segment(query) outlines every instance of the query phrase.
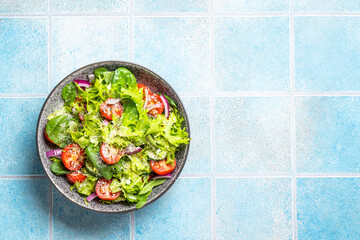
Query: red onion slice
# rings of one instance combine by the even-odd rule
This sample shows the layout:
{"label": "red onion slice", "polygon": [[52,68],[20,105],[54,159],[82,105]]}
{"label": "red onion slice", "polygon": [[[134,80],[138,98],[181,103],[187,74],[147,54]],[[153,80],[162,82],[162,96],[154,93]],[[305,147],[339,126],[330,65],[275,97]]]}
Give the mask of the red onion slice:
{"label": "red onion slice", "polygon": [[159,179],[164,178],[168,179],[173,178],[171,173],[163,175],[156,175],[153,177],[150,178],[152,179]]}
{"label": "red onion slice", "polygon": [[109,99],[105,102],[108,104],[112,105],[118,103],[120,100],[120,98],[115,98],[117,99]]}
{"label": "red onion slice", "polygon": [[104,126],[108,126],[109,125],[109,121],[105,120],[104,119],[103,124]]}
{"label": "red onion slice", "polygon": [[85,88],[89,88],[91,85],[89,81],[79,79],[76,79],[72,81],[76,83],[80,86],[78,87],[82,87],[83,89]]}
{"label": "red onion slice", "polygon": [[162,106],[159,102],[158,104],[154,104],[147,107],[145,108],[148,109],[150,111],[156,108],[160,108]]}
{"label": "red onion slice", "polygon": [[87,202],[91,202],[93,199],[97,197],[97,195],[94,191],[94,193],[90,194],[86,199]]}
{"label": "red onion slice", "polygon": [[125,150],[125,154],[130,155],[136,154],[137,153],[143,150],[142,149],[141,147],[137,147],[133,144],[129,144],[127,148]]}
{"label": "red onion slice", "polygon": [[91,74],[87,75],[87,77],[90,83],[92,83],[95,79],[95,75],[94,74]]}
{"label": "red onion slice", "polygon": [[46,152],[46,157],[61,157],[62,151],[62,149],[54,149]]}
{"label": "red onion slice", "polygon": [[169,105],[168,101],[165,96],[161,95],[160,98],[162,101],[164,105],[164,114],[167,119],[169,116]]}
{"label": "red onion slice", "polygon": [[149,100],[149,93],[147,88],[144,88],[145,100],[144,107],[145,109],[147,105]]}

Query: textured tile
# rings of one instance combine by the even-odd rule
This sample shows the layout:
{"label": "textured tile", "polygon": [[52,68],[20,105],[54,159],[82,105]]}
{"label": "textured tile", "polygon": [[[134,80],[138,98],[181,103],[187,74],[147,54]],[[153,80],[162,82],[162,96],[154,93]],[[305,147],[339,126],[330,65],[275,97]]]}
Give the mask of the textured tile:
{"label": "textured tile", "polygon": [[11,94],[34,94],[47,93],[48,81],[48,48],[47,43],[48,37],[48,20],[44,18],[34,18],[30,19],[22,18],[0,18],[0,66],[0,93]]}
{"label": "textured tile", "polygon": [[210,131],[210,119],[209,106],[210,108],[209,98],[182,98],[182,102],[184,103],[187,114],[189,118],[191,135],[191,141],[189,154],[183,171],[182,173],[209,173],[211,170],[211,160]]}
{"label": "textured tile", "polygon": [[2,124],[0,124],[0,139],[1,143],[0,154],[0,175],[26,175],[43,173],[43,169],[37,153],[36,140],[36,128],[38,116],[44,101],[42,98],[34,98],[8,99],[0,98],[0,120]]}
{"label": "textured tile", "polygon": [[235,18],[215,18],[214,39],[215,48],[214,52],[215,70],[215,82],[216,90],[223,91],[285,91],[289,89],[289,27],[288,18],[284,17],[258,18]]}
{"label": "textured tile", "polygon": [[166,17],[156,18],[151,17],[149,18],[134,18],[134,61],[151,69],[157,73],[170,83],[178,93],[188,92],[197,93],[201,92],[204,93],[208,92],[208,88],[210,79],[209,64],[209,47],[208,20],[204,18],[193,17],[189,18],[170,18]]}
{"label": "textured tile", "polygon": [[356,178],[311,178],[307,179],[297,179],[297,216],[298,240],[305,240],[354,239],[358,239],[360,235],[360,222],[359,218],[360,206],[360,179]]}
{"label": "textured tile", "polygon": [[237,13],[260,12],[287,12],[289,7],[289,0],[265,0],[267,1],[259,0],[250,0],[252,1],[246,0],[214,0],[214,11],[222,13]]}
{"label": "textured tile", "polygon": [[188,239],[211,239],[211,220],[210,179],[197,179],[178,179],[169,191],[154,203],[135,212],[135,239]]}
{"label": "textured tile", "polygon": [[216,239],[272,239],[290,240],[292,235],[291,214],[291,178],[281,178],[279,179],[216,179]]}
{"label": "textured tile", "polygon": [[130,239],[130,213],[118,214],[110,214],[94,212],[81,207],[71,202],[55,189],[54,190],[53,224],[53,239],[82,239],[87,240],[94,239]]}
{"label": "textured tile", "polygon": [[52,44],[53,48],[52,53],[53,84],[57,83],[73,71],[88,64],[99,61],[114,60],[129,60],[129,41],[128,18],[53,18],[53,35]]}
{"label": "textured tile", "polygon": [[360,139],[360,125],[359,121],[360,111],[359,107],[360,101],[360,97],[296,97],[296,161],[297,171],[302,172],[360,172],[360,144],[358,140]]}
{"label": "textured tile", "polygon": [[346,12],[359,11],[360,9],[360,2],[357,0],[333,0],[329,1],[317,0],[295,0],[293,4],[295,5],[293,7],[294,11],[315,12]]}
{"label": "textured tile", "polygon": [[47,179],[0,179],[0,186],[1,195],[0,208],[0,238],[9,240],[12,239],[49,239],[49,183]]}
{"label": "textured tile", "polygon": [[205,12],[208,10],[209,0],[178,0],[174,1],[158,0],[134,0],[133,2],[134,8],[134,12],[138,13],[157,12]]}
{"label": "textured tile", "polygon": [[26,0],[20,1],[4,0],[0,2],[0,13],[47,13],[48,11],[48,0]]}
{"label": "textured tile", "polygon": [[88,1],[80,0],[52,0],[52,5],[51,9],[53,13],[127,13],[128,9],[129,0],[104,0],[100,1],[94,0],[86,0]]}
{"label": "textured tile", "polygon": [[216,171],[228,173],[247,172],[261,172],[265,173],[282,172],[289,172],[291,168],[290,153],[290,101],[288,97],[267,97],[263,98],[249,97],[247,98],[219,98],[215,99],[215,151]]}
{"label": "textured tile", "polygon": [[360,62],[358,61],[360,57],[360,19],[357,17],[298,17],[294,19],[295,37],[295,85],[297,90],[312,91],[348,91],[360,89]]}

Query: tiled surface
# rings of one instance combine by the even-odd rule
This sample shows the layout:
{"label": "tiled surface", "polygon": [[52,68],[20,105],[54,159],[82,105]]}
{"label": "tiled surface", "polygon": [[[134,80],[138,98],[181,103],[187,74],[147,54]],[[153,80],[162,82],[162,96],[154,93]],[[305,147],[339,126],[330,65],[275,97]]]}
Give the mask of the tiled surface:
{"label": "tiled surface", "polygon": [[106,239],[129,239],[130,225],[130,213],[120,214],[109,214],[93,212],[72,203],[62,195],[54,188],[53,197],[53,239]]}
{"label": "tiled surface", "polygon": [[330,178],[320,179],[311,178],[307,179],[299,179],[297,183],[298,188],[297,195],[298,239],[316,240],[321,239],[357,239],[360,234],[360,222],[359,218],[360,204],[359,200],[360,194],[359,184],[360,184],[359,178]]}
{"label": "tiled surface", "polygon": [[288,97],[260,98],[249,97],[247,98],[215,98],[215,152],[216,172],[223,173],[228,173],[259,172],[266,173],[287,172],[291,172],[290,143],[290,100]]}
{"label": "tiled surface", "polygon": [[41,179],[0,179],[0,192],[1,190],[0,213],[1,220],[0,229],[0,239],[49,239],[49,181],[43,178]]}
{"label": "tiled surface", "polygon": [[211,200],[210,179],[206,178],[197,178],[193,179],[181,179],[175,183],[173,187],[161,198],[154,204],[135,212],[135,239],[162,239],[165,235],[167,239],[209,239],[211,236],[211,213],[210,202]]}
{"label": "tiled surface", "polygon": [[289,89],[289,25],[288,18],[284,17],[262,18],[228,18],[216,18],[214,24],[214,39],[215,89],[221,91],[284,91]]}
{"label": "tiled surface", "polygon": [[[27,0],[21,1],[0,1],[0,141],[0,180],[1,202],[0,239],[216,239],[357,239],[359,235],[359,144],[360,132],[359,127],[360,71],[359,59],[360,2],[353,0],[272,0],[268,1],[202,0],[167,1],[121,0],[88,1],[74,0]],[[153,70],[169,82],[181,96],[190,120],[192,139],[188,160],[180,178],[162,198],[141,210],[123,215],[106,215],[87,211],[74,205],[49,186],[37,156],[35,138],[37,117],[44,99],[55,84],[72,71],[91,62],[112,59],[136,62]]]}
{"label": "tiled surface", "polygon": [[291,239],[292,226],[291,221],[291,178],[281,178],[279,179],[217,179],[216,184],[216,218],[217,228],[216,235],[217,239]]}

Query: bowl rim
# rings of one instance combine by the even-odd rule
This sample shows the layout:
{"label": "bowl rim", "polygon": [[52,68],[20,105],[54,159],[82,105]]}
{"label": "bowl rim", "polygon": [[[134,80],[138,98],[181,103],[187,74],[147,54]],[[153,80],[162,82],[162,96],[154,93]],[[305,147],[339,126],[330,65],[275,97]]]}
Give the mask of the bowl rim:
{"label": "bowl rim", "polygon": [[59,86],[62,83],[69,77],[77,72],[94,65],[110,65],[114,64],[125,65],[133,65],[137,67],[141,68],[149,72],[154,75],[158,78],[173,92],[177,99],[179,99],[180,103],[183,108],[183,115],[184,119],[187,124],[186,129],[189,139],[191,139],[190,126],[187,114],[184,105],[181,100],[181,99],[172,86],[163,78],[159,75],[153,71],[141,65],[129,61],[109,60],[105,61],[93,62],[82,67],[78,68],[69,74],[60,81],[51,91],[47,96],[40,111],[37,122],[36,131],[36,143],[38,156],[46,176],[50,181],[55,188],[64,196],[73,203],[86,209],[96,212],[111,214],[122,213],[126,213],[134,211],[139,210],[152,203],[156,201],[168,191],[176,181],[180,175],[186,163],[189,151],[191,141],[188,143],[184,153],[184,160],[182,166],[179,168],[178,173],[172,180],[166,188],[152,199],[148,201],[144,204],[142,208],[138,209],[134,206],[130,207],[129,209],[118,211],[105,211],[86,207],[80,204],[65,194],[61,190],[49,175],[45,168],[40,152],[39,139],[39,130],[41,117],[46,105],[50,99],[50,97],[53,93]]}

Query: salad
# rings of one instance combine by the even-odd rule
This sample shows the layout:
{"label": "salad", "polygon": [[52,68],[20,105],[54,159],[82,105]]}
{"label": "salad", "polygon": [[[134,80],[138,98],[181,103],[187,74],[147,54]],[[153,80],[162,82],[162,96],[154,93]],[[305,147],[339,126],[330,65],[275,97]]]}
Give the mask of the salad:
{"label": "salad", "polygon": [[87,204],[97,197],[100,202],[109,204],[125,201],[135,203],[137,208],[141,208],[145,203],[153,188],[165,182],[168,178],[172,178],[171,172],[176,168],[175,152],[179,150],[180,146],[189,143],[188,133],[182,125],[183,118],[178,114],[177,105],[171,98],[163,94],[153,93],[151,89],[145,85],[138,84],[133,74],[127,68],[119,68],[114,71],[109,71],[104,68],[98,68],[84,80],[77,79],[63,87],[61,96],[64,101],[63,107],[49,115],[45,131],[45,138],[58,147],[45,153],[53,162],[50,169],[55,175],[64,175],[72,185],[70,189],[79,193]]}

